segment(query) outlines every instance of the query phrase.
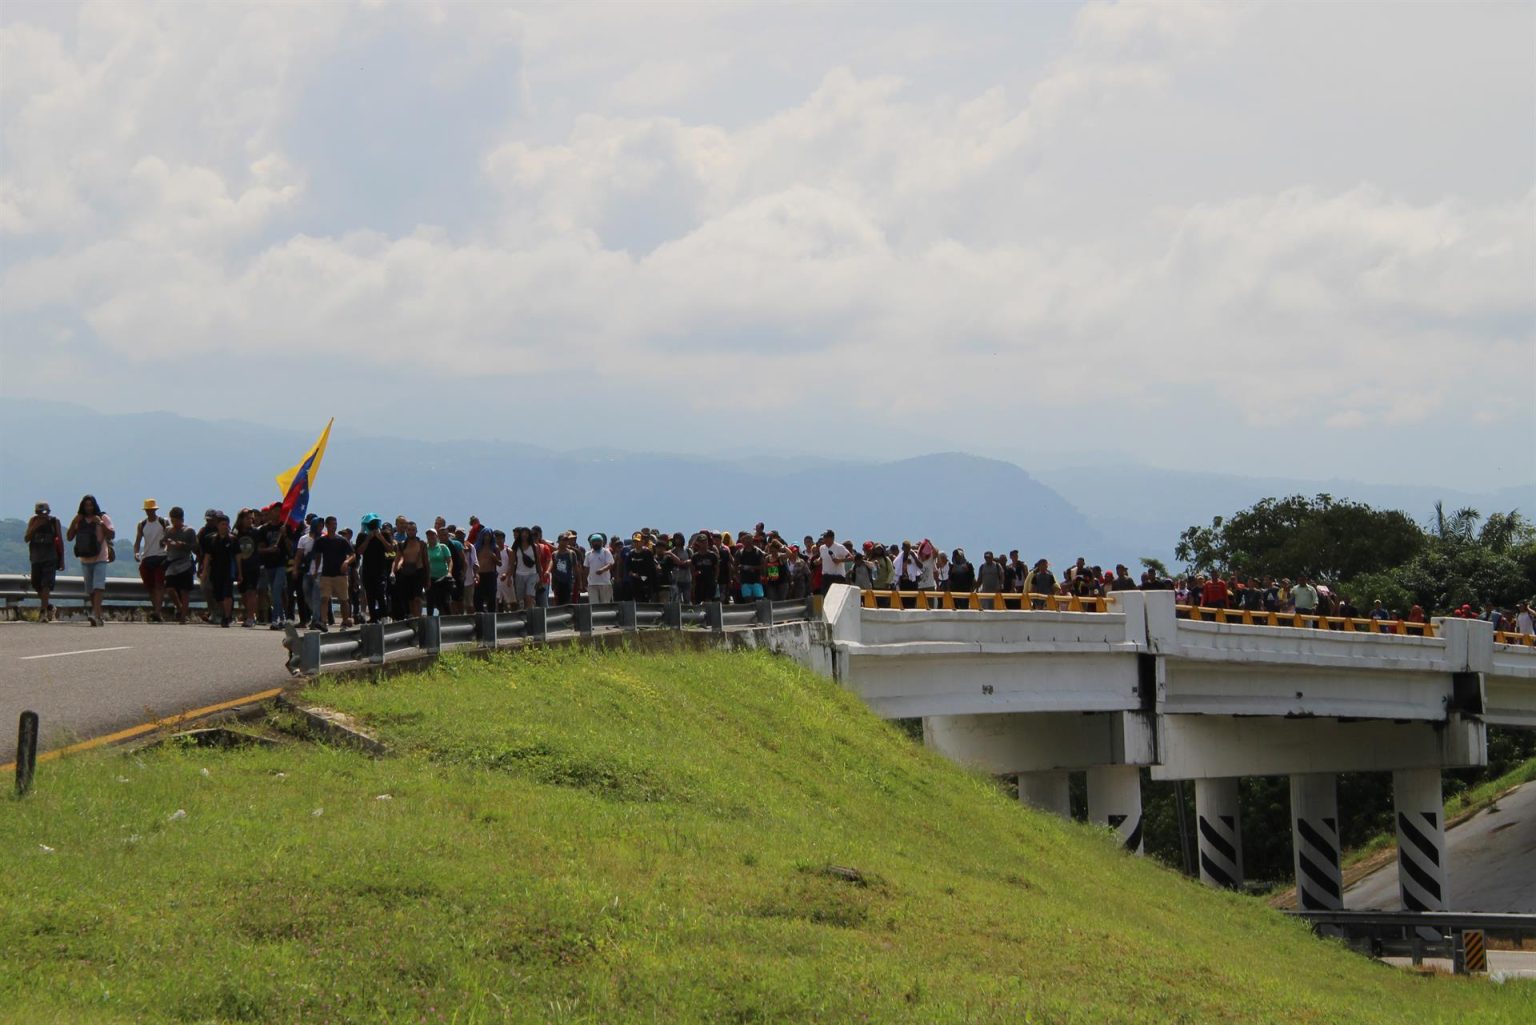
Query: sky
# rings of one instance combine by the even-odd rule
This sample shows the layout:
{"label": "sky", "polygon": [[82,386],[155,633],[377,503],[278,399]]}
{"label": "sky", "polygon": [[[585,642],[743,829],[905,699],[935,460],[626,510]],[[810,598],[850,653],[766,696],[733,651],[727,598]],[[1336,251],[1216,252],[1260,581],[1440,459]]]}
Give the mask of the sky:
{"label": "sky", "polygon": [[64,399],[109,412],[172,410],[195,416],[404,436],[694,453],[769,452],[887,458],[958,449],[1034,467],[1123,464],[1486,489],[1536,478],[1536,3],[614,4],[6,2],[0,9],[0,395]]}

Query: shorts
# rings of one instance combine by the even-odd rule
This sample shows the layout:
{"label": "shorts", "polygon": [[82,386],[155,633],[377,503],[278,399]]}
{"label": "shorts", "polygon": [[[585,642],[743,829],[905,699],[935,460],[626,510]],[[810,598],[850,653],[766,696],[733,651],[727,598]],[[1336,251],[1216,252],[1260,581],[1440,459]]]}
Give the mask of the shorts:
{"label": "shorts", "polygon": [[760,600],[766,597],[762,583],[742,583],[740,589],[740,594],[743,601],[751,599],[756,599]]}
{"label": "shorts", "polygon": [[255,592],[259,590],[266,571],[257,558],[242,560],[241,567],[241,576],[243,589],[248,592]]}
{"label": "shorts", "polygon": [[189,568],[184,571],[172,574],[166,574],[164,581],[166,586],[180,595],[190,594],[193,586],[193,571]]}
{"label": "shorts", "polygon": [[30,578],[32,589],[37,592],[51,592],[55,589],[57,572],[57,566],[32,566],[30,573]]}
{"label": "shorts", "polygon": [[613,600],[613,584],[609,583],[588,583],[588,599],[591,604],[610,604]]}
{"label": "shorts", "polygon": [[531,599],[535,597],[538,588],[539,574],[534,571],[522,572],[517,570],[514,574],[514,595],[519,598]]}
{"label": "shorts", "polygon": [[207,576],[208,583],[211,593],[210,597],[213,602],[221,602],[228,599],[232,596],[234,588],[234,582],[227,574],[217,572],[216,567],[210,567]]}
{"label": "shorts", "polygon": [[165,570],[166,560],[164,556],[150,556],[142,559],[139,564],[139,574],[141,581],[147,589],[160,587],[164,585],[166,575]]}
{"label": "shorts", "polygon": [[82,563],[81,570],[84,594],[88,596],[96,591],[104,590],[109,563],[104,560],[96,562]]}
{"label": "shorts", "polygon": [[[393,592],[401,602],[407,602],[421,596],[423,591],[424,575],[417,569],[416,571],[403,571],[396,575]],[[346,577],[322,578],[322,580],[329,579],[342,581],[343,589],[342,594],[345,594]]]}
{"label": "shorts", "polygon": [[319,579],[320,583],[320,592],[322,607],[328,607],[329,601],[333,598],[342,604],[344,618],[350,618],[347,614],[347,607],[349,599],[349,579],[347,575],[325,576],[321,575]]}

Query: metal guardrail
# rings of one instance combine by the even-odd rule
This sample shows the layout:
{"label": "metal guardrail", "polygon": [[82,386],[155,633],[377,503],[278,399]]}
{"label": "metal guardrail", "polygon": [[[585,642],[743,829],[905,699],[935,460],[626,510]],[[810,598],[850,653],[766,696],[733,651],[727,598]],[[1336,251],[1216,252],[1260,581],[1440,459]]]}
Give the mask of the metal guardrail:
{"label": "metal guardrail", "polygon": [[716,603],[693,605],[624,602],[600,605],[584,604],[492,614],[422,617],[389,624],[370,624],[346,630],[289,634],[290,667],[310,675],[353,663],[382,664],[392,656],[437,655],[443,648],[473,646],[490,647],[527,641],[542,641],[556,635],[575,636],[642,630],[704,629],[714,632],[812,620],[815,615],[814,601],[806,599],[727,606]]}
{"label": "metal guardrail", "polygon": [[1389,620],[1377,620],[1366,617],[1338,617],[1307,613],[1290,613],[1218,608],[1200,606],[1176,605],[1176,617],[1196,621],[1259,626],[1292,627],[1401,636],[1428,637],[1437,636],[1432,622],[1417,622],[1399,619]]}
{"label": "metal guardrail", "polygon": [[863,607],[915,610],[1027,611],[1094,612],[1100,613],[1109,611],[1107,599],[1102,597],[1011,592],[956,592],[937,590],[876,590],[866,589],[861,591]]}
{"label": "metal guardrail", "polygon": [[[149,596],[141,580],[136,577],[106,577],[104,592],[104,604],[111,606],[149,606]],[[36,605],[39,597],[31,586],[29,576],[21,574],[0,574],[0,601],[7,606]],[[52,602],[86,602],[88,598],[83,589],[83,578],[79,576],[58,576],[50,596]],[[192,588],[189,605],[198,608],[204,607],[201,586]],[[168,604],[174,604],[167,591]]]}
{"label": "metal guardrail", "polygon": [[1289,916],[1307,921],[1320,934],[1342,938],[1356,948],[1375,957],[1407,956],[1417,965],[1426,957],[1458,958],[1464,933],[1479,932],[1520,941],[1536,935],[1536,915],[1507,913],[1327,910],[1286,911]]}

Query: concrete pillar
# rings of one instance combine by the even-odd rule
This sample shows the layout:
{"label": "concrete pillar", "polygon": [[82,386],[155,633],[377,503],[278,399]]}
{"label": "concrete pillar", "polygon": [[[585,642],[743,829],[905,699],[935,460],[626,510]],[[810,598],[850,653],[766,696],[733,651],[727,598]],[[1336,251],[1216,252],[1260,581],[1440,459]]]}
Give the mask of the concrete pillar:
{"label": "concrete pillar", "polygon": [[1393,790],[1398,848],[1399,882],[1403,908],[1412,911],[1444,911],[1449,907],[1446,872],[1446,847],[1443,818],[1443,804],[1440,774],[1438,769],[1410,769],[1393,772]]}
{"label": "concrete pillar", "polygon": [[1113,827],[1125,849],[1140,854],[1143,850],[1142,810],[1139,767],[1132,765],[1103,765],[1091,767],[1087,770],[1087,799],[1089,821]]}
{"label": "concrete pillar", "polygon": [[1071,818],[1069,779],[1069,773],[1064,770],[1024,772],[1017,775],[1018,795],[1021,802],[1037,809],[1051,812],[1065,818]]}
{"label": "concrete pillar", "polygon": [[1338,820],[1336,776],[1326,773],[1290,775],[1293,858],[1299,910],[1337,910],[1343,907]]}
{"label": "concrete pillar", "polygon": [[1241,831],[1237,778],[1212,778],[1195,780],[1200,878],[1205,884],[1221,888],[1240,889],[1243,882]]}

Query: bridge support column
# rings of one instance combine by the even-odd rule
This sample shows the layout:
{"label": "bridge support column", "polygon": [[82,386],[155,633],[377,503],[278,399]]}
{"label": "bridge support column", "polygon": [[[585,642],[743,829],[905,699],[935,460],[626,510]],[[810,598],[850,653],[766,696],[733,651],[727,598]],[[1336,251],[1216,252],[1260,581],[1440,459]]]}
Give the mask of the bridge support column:
{"label": "bridge support column", "polygon": [[1237,778],[1207,778],[1195,780],[1195,786],[1200,878],[1206,885],[1230,889],[1240,889],[1243,882],[1241,827]]}
{"label": "bridge support column", "polygon": [[1392,776],[1398,847],[1399,883],[1403,908],[1412,911],[1442,911],[1448,909],[1446,869],[1446,844],[1443,819],[1443,803],[1440,773],[1437,769],[1396,770]]}
{"label": "bridge support column", "polygon": [[1064,818],[1071,818],[1069,779],[1069,773],[1064,770],[1023,772],[1017,775],[1018,795],[1021,802],[1037,809],[1054,813]]}
{"label": "bridge support column", "polygon": [[1328,772],[1290,775],[1290,795],[1293,833],[1292,839],[1298,907],[1302,910],[1337,910],[1343,907],[1338,820],[1336,777]]}
{"label": "bridge support column", "polygon": [[1139,767],[1132,765],[1103,765],[1090,767],[1087,771],[1087,796],[1089,821],[1113,827],[1125,849],[1140,855],[1143,849],[1142,810]]}

